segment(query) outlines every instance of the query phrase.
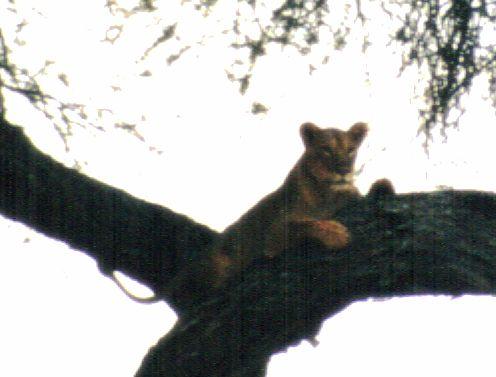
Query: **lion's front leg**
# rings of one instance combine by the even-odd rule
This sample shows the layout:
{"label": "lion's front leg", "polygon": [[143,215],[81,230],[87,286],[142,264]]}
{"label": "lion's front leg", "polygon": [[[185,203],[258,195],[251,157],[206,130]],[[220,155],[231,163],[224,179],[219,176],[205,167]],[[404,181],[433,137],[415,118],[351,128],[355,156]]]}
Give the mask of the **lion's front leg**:
{"label": "lion's front leg", "polygon": [[323,220],[305,219],[303,220],[291,220],[283,222],[273,226],[267,244],[265,254],[270,258],[277,256],[283,251],[287,249],[299,246],[304,240],[309,239],[315,240],[321,243],[326,247],[330,249],[340,249],[346,247],[349,243],[351,238],[348,229],[342,224],[333,220]]}
{"label": "lion's front leg", "polygon": [[346,247],[349,243],[351,238],[348,229],[342,224],[333,220],[306,220],[304,221],[296,222],[293,226],[299,234],[300,239],[304,238],[316,240],[320,242],[329,249],[340,249]]}

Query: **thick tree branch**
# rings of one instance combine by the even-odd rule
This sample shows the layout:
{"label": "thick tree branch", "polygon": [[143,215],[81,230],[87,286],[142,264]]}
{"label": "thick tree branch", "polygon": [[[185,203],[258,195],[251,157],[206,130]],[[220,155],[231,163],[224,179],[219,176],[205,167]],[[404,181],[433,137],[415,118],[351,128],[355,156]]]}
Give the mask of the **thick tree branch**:
{"label": "thick tree branch", "polygon": [[447,192],[402,195],[377,201],[367,197],[338,217],[350,228],[353,238],[352,244],[345,250],[330,252],[308,242],[297,250],[288,251],[274,261],[259,261],[214,298],[190,312],[149,352],[137,374],[137,377],[264,376],[266,363],[271,355],[301,340],[315,335],[324,319],[336,313],[352,302],[370,297],[385,297],[421,294],[495,294],[496,287],[496,195],[474,192]]}
{"label": "thick tree branch", "polygon": [[[496,195],[487,193],[446,191],[434,193],[401,195],[379,199],[363,198],[337,216],[351,231],[353,242],[344,250],[329,251],[309,241],[273,260],[258,260],[240,275],[230,281],[223,291],[194,307],[188,306],[179,298],[163,297],[180,312],[180,319],[173,330],[158,342],[145,358],[137,377],[182,376],[264,376],[267,361],[273,353],[301,340],[315,335],[322,321],[352,302],[364,298],[419,294],[495,294],[496,288]],[[0,127],[0,211],[11,218],[21,221],[48,235],[64,241],[95,258],[105,271],[118,269],[141,281],[159,292],[190,259],[197,258],[217,236],[215,232],[167,209],[145,202],[68,169],[36,150],[19,129],[4,123]]]}
{"label": "thick tree branch", "polygon": [[[66,242],[97,260],[102,271],[108,273],[114,270],[119,270],[147,285],[158,293],[176,273],[183,263],[205,249],[216,235],[213,231],[165,208],[140,200],[122,191],[108,186],[65,167],[37,150],[29,141],[21,130],[4,122],[0,126],[0,212],[8,217],[22,222],[47,235]],[[181,304],[168,300],[178,311],[182,310]]]}

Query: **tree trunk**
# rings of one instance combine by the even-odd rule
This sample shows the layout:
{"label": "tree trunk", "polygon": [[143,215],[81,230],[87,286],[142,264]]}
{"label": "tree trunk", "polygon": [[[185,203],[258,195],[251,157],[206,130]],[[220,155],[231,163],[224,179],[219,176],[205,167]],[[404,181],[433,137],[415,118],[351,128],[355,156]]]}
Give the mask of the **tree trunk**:
{"label": "tree trunk", "polygon": [[[445,191],[402,195],[380,198],[364,198],[339,213],[337,219],[348,227],[353,241],[345,250],[328,251],[310,240],[272,260],[258,260],[240,275],[230,280],[224,290],[208,300],[191,306],[177,295],[165,298],[180,314],[177,325],[150,350],[137,373],[137,377],[264,376],[267,361],[272,354],[316,334],[322,321],[356,300],[372,297],[386,297],[421,294],[493,294],[496,290],[496,195],[478,192]],[[7,216],[25,223],[52,237],[65,241],[96,259],[105,274],[117,268],[159,292],[191,259],[200,257],[217,235],[211,230],[169,210],[143,201],[67,169],[36,150],[19,130],[3,123],[0,128],[0,211]]]}

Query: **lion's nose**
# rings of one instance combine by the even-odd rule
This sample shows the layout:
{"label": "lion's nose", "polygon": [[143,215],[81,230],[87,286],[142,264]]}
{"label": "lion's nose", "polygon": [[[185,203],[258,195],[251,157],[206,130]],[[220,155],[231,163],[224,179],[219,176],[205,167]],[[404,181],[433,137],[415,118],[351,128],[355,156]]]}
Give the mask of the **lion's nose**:
{"label": "lion's nose", "polygon": [[347,164],[338,164],[335,166],[335,170],[337,174],[344,176],[350,173],[351,173],[351,169],[349,165]]}

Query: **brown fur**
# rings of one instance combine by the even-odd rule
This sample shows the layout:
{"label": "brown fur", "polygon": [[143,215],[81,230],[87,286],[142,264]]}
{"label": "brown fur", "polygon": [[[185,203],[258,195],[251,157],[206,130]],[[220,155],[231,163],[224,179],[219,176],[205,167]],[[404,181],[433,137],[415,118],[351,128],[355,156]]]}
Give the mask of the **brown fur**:
{"label": "brown fur", "polygon": [[[311,123],[306,123],[301,126],[300,131],[305,147],[304,153],[288,175],[281,187],[264,198],[222,233],[206,257],[188,266],[170,285],[171,293],[182,298],[197,299],[222,286],[229,277],[237,274],[257,258],[263,257],[274,258],[286,249],[296,246],[304,239],[314,239],[330,249],[339,249],[348,245],[351,238],[346,227],[340,223],[331,219],[339,209],[360,195],[353,182],[356,153],[368,130],[367,125],[363,123],[356,123],[346,132],[334,128],[322,129]],[[372,186],[371,196],[381,196],[395,192],[389,180],[382,179]]]}
{"label": "brown fur", "polygon": [[311,123],[306,123],[301,126],[301,134],[305,147],[305,151],[280,188],[264,198],[237,221],[227,228],[209,255],[213,276],[209,279],[215,288],[221,286],[227,278],[237,273],[258,257],[275,257],[287,248],[294,246],[303,239],[311,238],[319,241],[327,247],[333,249],[343,248],[349,243],[350,237],[346,227],[338,222],[330,220],[337,210],[345,205],[349,199],[358,197],[359,193],[353,183],[354,167],[356,152],[367,132],[367,126],[363,123],[356,123],[347,132],[332,128],[322,129]]}

